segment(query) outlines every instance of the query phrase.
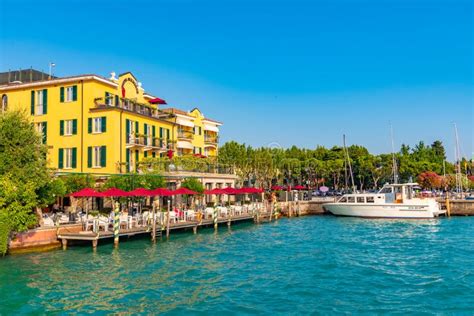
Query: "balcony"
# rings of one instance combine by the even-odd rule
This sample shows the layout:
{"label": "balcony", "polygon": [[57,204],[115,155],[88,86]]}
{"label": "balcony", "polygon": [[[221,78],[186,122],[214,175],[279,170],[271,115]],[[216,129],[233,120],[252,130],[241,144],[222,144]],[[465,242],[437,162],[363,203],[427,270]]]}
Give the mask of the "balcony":
{"label": "balcony", "polygon": [[179,139],[191,141],[194,139],[194,132],[189,130],[178,130],[177,136],[178,138]]}
{"label": "balcony", "polygon": [[219,142],[219,137],[217,136],[211,136],[206,135],[205,134],[204,141],[206,145],[212,145],[217,146],[217,145]]}
{"label": "balcony", "polygon": [[158,109],[154,106],[146,104],[139,103],[131,99],[120,98],[116,96],[111,96],[107,98],[94,98],[95,108],[100,109],[105,109],[116,108],[148,117],[158,119],[169,119],[174,117],[174,114],[171,114]]}
{"label": "balcony", "polygon": [[175,142],[167,139],[155,138],[147,135],[143,135],[134,133],[131,133],[127,139],[126,144],[126,148],[130,148],[141,149],[144,151],[161,151],[174,150],[175,146],[174,145]]}

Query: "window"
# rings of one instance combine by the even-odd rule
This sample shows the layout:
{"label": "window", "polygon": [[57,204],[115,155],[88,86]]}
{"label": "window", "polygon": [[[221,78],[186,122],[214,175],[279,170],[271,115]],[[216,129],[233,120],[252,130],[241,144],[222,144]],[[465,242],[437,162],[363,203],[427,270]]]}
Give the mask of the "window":
{"label": "window", "polygon": [[89,118],[88,121],[88,133],[93,134],[103,133],[106,132],[106,117],[98,117],[94,118]]}
{"label": "window", "polygon": [[73,121],[71,120],[68,120],[64,121],[64,135],[69,136],[73,134],[73,130],[72,129],[73,125]]}
{"label": "window", "polygon": [[70,102],[73,101],[73,87],[67,87],[66,90],[66,102]]}
{"label": "window", "polygon": [[108,92],[105,92],[105,104],[109,106],[113,106],[114,100],[114,95]]}
{"label": "window", "polygon": [[93,133],[101,133],[102,131],[102,118],[100,117],[96,118],[93,118]]}
{"label": "window", "polygon": [[37,115],[41,115],[44,114],[43,99],[44,94],[43,90],[38,90],[36,94],[36,107],[35,112]]}
{"label": "window", "polygon": [[58,165],[59,169],[73,169],[77,167],[77,148],[60,148],[59,150]]}
{"label": "window", "polygon": [[348,199],[348,203],[355,203],[355,197],[351,196],[349,196]]}
{"label": "window", "polygon": [[8,105],[8,99],[7,95],[4,94],[2,97],[2,113],[5,113],[7,109]]}
{"label": "window", "polygon": [[61,87],[60,90],[60,102],[70,102],[77,101],[77,85],[75,85],[73,86],[65,87]]}
{"label": "window", "polygon": [[47,122],[39,122],[41,123],[36,123],[35,126],[36,131],[42,135],[42,140],[43,144],[46,144],[47,140]]}
{"label": "window", "polygon": [[60,123],[60,136],[67,136],[76,135],[77,133],[77,119],[72,119],[74,120],[61,120]]}
{"label": "window", "polygon": [[357,197],[357,203],[365,203],[365,198],[363,197]]}
{"label": "window", "polygon": [[374,197],[367,197],[367,203],[374,203]]}
{"label": "window", "polygon": [[32,90],[31,93],[31,115],[40,115],[47,114],[47,89],[42,89],[44,90]]}
{"label": "window", "polygon": [[88,167],[91,168],[97,168],[106,167],[106,146],[91,146],[93,147],[88,147]]}
{"label": "window", "polygon": [[68,169],[72,168],[72,148],[66,148],[65,151],[65,162],[64,164],[66,169]]}

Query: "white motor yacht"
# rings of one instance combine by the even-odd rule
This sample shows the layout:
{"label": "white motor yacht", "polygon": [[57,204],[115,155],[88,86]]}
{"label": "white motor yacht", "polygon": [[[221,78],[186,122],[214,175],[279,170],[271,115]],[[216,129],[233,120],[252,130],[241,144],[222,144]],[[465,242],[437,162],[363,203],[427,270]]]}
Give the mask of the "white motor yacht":
{"label": "white motor yacht", "polygon": [[441,210],[439,203],[433,198],[428,198],[416,197],[414,189],[419,184],[415,183],[408,183],[404,184],[387,184],[377,193],[373,194],[347,194],[342,196],[337,202],[324,204],[325,209],[335,215],[340,216],[347,216],[371,218],[433,218],[445,213],[447,211]]}

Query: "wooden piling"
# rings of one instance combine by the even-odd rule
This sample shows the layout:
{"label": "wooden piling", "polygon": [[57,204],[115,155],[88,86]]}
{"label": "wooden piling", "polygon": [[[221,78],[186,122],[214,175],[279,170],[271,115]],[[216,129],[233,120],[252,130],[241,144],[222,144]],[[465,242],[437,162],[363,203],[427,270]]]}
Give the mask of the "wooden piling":
{"label": "wooden piling", "polygon": [[170,216],[171,204],[171,200],[168,200],[167,211],[167,216],[166,233],[166,237],[169,238],[170,230]]}
{"label": "wooden piling", "polygon": [[446,204],[447,216],[450,217],[451,211],[451,207],[449,199],[449,196],[447,196],[446,199]]}
{"label": "wooden piling", "polygon": [[67,250],[67,241],[68,243],[67,239],[63,238],[64,239],[61,239],[62,244],[62,248],[63,250]]}
{"label": "wooden piling", "polygon": [[92,239],[92,244],[93,250],[96,250],[98,245],[98,239],[94,239],[93,241]]}
{"label": "wooden piling", "polygon": [[154,201],[153,204],[152,208],[153,212],[152,219],[152,229],[151,236],[152,242],[156,242],[156,201]]}
{"label": "wooden piling", "polygon": [[115,202],[114,219],[114,247],[118,247],[119,243],[119,239],[120,221],[120,204],[117,202]]}

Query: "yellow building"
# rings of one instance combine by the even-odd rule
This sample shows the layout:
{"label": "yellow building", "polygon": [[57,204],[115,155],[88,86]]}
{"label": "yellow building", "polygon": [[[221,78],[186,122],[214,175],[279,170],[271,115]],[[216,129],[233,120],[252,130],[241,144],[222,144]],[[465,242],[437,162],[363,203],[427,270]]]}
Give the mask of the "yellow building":
{"label": "yellow building", "polygon": [[31,75],[29,82],[19,81],[0,83],[0,92],[3,111],[14,109],[21,109],[30,113],[37,130],[42,133],[44,142],[48,145],[48,160],[51,167],[57,168],[59,172],[73,172],[105,174],[136,172],[138,162],[145,157],[154,157],[168,155],[194,155],[217,156],[219,128],[221,123],[207,118],[197,109],[187,112],[173,108],[161,109],[162,100],[146,92],[132,73],[128,72],[116,77],[113,72],[110,78],[105,78],[95,75],[84,75],[33,81]]}

